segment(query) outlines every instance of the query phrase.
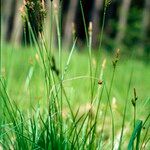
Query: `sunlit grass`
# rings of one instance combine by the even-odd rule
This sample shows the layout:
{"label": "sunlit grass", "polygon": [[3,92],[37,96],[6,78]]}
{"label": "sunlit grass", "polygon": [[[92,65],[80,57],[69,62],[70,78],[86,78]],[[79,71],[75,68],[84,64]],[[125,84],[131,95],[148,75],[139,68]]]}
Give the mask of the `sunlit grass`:
{"label": "sunlit grass", "polygon": [[[149,81],[150,72],[149,68],[150,64],[143,59],[137,59],[134,51],[131,55],[126,56],[123,49],[115,50],[112,54],[105,52],[108,50],[102,47],[103,32],[101,35],[99,50],[92,50],[92,23],[90,23],[88,33],[85,25],[87,47],[83,48],[77,48],[76,44],[77,38],[74,38],[72,48],[65,51],[62,46],[62,42],[59,9],[54,14],[56,24],[58,43],[58,49],[51,46],[52,40],[48,46],[42,31],[39,32],[39,38],[35,35],[31,25],[30,19],[26,13],[25,17],[29,30],[31,47],[17,47],[13,45],[2,44],[2,66],[0,82],[1,110],[2,113],[0,141],[2,147],[8,149],[97,149],[125,149],[128,147],[129,150],[135,145],[138,149],[148,145],[149,115],[150,98],[149,93],[150,86]],[[105,19],[105,13],[108,1],[105,1],[105,8],[102,28],[104,27]],[[82,16],[84,22],[84,13],[82,10]],[[134,141],[137,137],[137,142]]]}

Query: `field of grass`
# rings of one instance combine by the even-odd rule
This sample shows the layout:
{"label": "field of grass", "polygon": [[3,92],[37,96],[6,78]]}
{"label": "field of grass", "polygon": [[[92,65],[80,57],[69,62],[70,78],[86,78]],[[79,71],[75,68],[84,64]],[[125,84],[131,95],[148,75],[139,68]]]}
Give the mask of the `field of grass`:
{"label": "field of grass", "polygon": [[[42,7],[34,8],[35,10],[30,11],[30,3],[26,4],[22,13],[23,20],[25,24],[24,40],[25,46],[21,47],[6,43],[2,41],[0,56],[0,149],[29,150],[83,150],[122,150],[126,149],[131,150],[135,149],[137,150],[150,149],[150,91],[150,64],[147,58],[141,57],[137,57],[137,49],[133,50],[129,53],[121,48],[108,53],[107,49],[103,48],[103,32],[105,24],[106,11],[110,1],[105,0],[104,10],[101,30],[99,42],[99,50],[92,50],[92,22],[89,23],[89,28],[87,29],[81,0],[80,4],[86,37],[86,47],[82,48],[77,47],[77,38],[74,30],[73,33],[72,47],[67,51],[61,35],[61,7],[54,6],[51,0],[51,6],[49,19],[50,23],[43,26],[44,14]],[[53,36],[55,36],[53,32],[53,25],[57,33],[58,48],[53,48]],[[41,19],[33,23],[36,15]],[[39,31],[34,30],[36,26],[40,26]],[[26,46],[28,42],[31,46]]]}
{"label": "field of grass", "polygon": [[[150,149],[149,135],[150,136],[149,130],[150,122],[149,116],[150,104],[150,96],[149,92],[150,88],[150,64],[143,59],[138,59],[134,55],[124,56],[122,51],[120,51],[119,61],[117,62],[115,70],[112,61],[116,60],[116,55],[107,53],[104,49],[98,56],[97,52],[93,52],[89,62],[88,50],[80,52],[76,47],[69,61],[68,60],[69,53],[65,51],[62,54],[62,71],[67,66],[66,72],[62,82],[57,78],[56,71],[49,67],[48,69],[54,74],[54,78],[47,88],[46,86],[45,71],[41,59],[37,52],[35,47],[31,48],[15,47],[6,44],[2,46],[2,58],[1,99],[1,103],[0,108],[3,115],[1,115],[1,127],[0,142],[4,149],[14,148],[15,149],[23,147],[27,149],[68,149],[72,148],[77,149],[95,149],[96,147],[99,149],[111,149],[112,146],[115,150],[119,147],[123,149],[129,149],[129,141],[133,143],[134,135],[138,142],[134,142],[137,147],[137,143],[140,144],[139,149]],[[57,98],[61,101],[60,104],[54,99],[58,104],[53,104],[53,98],[49,98],[47,93],[52,92],[54,88],[58,89],[55,92]],[[56,65],[59,69],[59,55],[57,51],[54,54]],[[94,74],[97,64],[97,59],[100,62],[97,68],[97,75]],[[141,128],[140,124],[135,120],[139,120],[143,122]],[[91,86],[95,83],[93,95]],[[141,136],[140,143],[138,140],[138,132]],[[55,116],[54,120],[48,117],[50,115]],[[136,128],[140,128],[142,130],[140,133]],[[122,137],[120,136],[122,128],[123,130]],[[51,111],[48,105],[52,105]],[[50,124],[48,119],[53,120]],[[48,114],[49,110],[53,114]],[[54,131],[54,135],[50,132],[50,131]],[[52,129],[49,129],[52,123]],[[135,107],[133,105],[135,99]],[[121,138],[121,144],[119,144]]]}

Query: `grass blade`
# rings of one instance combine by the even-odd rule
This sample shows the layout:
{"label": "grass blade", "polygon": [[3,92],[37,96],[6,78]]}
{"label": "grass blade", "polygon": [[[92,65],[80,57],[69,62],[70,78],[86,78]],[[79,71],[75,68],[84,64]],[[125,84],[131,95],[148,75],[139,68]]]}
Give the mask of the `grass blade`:
{"label": "grass blade", "polygon": [[142,121],[141,120],[137,120],[136,123],[135,127],[131,136],[128,146],[128,150],[132,150],[133,148],[134,141],[136,138],[137,136],[136,149],[137,150],[139,150],[140,137],[142,126]]}

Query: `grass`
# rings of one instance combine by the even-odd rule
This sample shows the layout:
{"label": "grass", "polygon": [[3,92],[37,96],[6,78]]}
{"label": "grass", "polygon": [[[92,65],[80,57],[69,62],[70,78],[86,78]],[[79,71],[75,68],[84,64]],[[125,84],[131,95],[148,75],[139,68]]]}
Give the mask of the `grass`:
{"label": "grass", "polygon": [[[139,60],[134,53],[130,56],[124,56],[123,51],[117,51],[113,54],[107,53],[105,49],[102,49],[102,34],[100,37],[100,46],[97,52],[92,50],[92,26],[91,22],[88,32],[85,24],[82,3],[80,3],[85,29],[87,41],[87,47],[81,52],[76,46],[77,39],[75,37],[70,52],[64,51],[62,46],[60,14],[58,7],[54,16],[51,16],[51,22],[55,16],[58,41],[58,51],[52,48],[52,39],[49,46],[42,31],[38,40],[35,36],[30,23],[28,16],[24,16],[27,22],[30,33],[30,41],[33,45],[29,47],[18,47],[7,44],[3,42],[2,47],[0,88],[1,104],[1,109],[0,148],[7,149],[119,149],[149,149],[149,109],[150,105],[149,88],[149,75],[150,77],[149,64],[143,59]],[[103,27],[105,22],[105,12],[107,8],[107,2],[106,0],[103,22]],[[52,31],[52,23],[50,29]]]}
{"label": "grass", "polygon": [[[14,48],[13,49],[11,45],[5,45],[2,49],[2,57],[3,55],[2,62],[3,66],[2,67],[2,72],[6,79],[7,79],[8,85],[8,89],[14,93],[20,89],[20,86],[24,87],[24,86],[29,70],[32,66],[34,67],[34,71],[31,82],[31,86],[33,85],[37,85],[35,89],[39,90],[43,88],[44,87],[37,86],[39,85],[43,86],[45,85],[41,84],[43,82],[42,77],[42,71],[41,66],[36,58],[36,53],[34,48],[24,48],[20,47]],[[132,59],[121,56],[121,59],[118,64],[116,73],[115,78],[113,92],[115,92],[118,99],[123,99],[121,98],[125,96],[125,91],[127,86],[128,80],[130,76],[131,70],[131,64],[134,64],[134,70],[132,82],[132,87],[134,87],[137,89],[138,95],[141,99],[145,99],[148,98],[147,92],[148,94],[149,90],[149,74],[150,76],[149,65],[143,60],[145,59],[141,60],[134,58]],[[78,86],[80,88],[78,89],[83,89],[83,97],[81,95],[80,99],[84,102],[85,102],[87,101],[82,98],[85,96],[85,93],[89,94],[88,89],[89,91],[89,86],[84,86],[83,84],[85,81],[90,82],[88,76],[89,76],[88,59],[88,53],[84,52],[80,52],[76,51],[73,56],[70,64],[69,71],[66,78],[72,80],[70,84],[71,85],[75,87],[76,90]],[[106,66],[104,71],[105,77],[108,81],[108,85],[110,81],[110,75],[113,69],[112,64],[112,56],[103,51],[101,58],[101,65],[104,58],[105,60],[106,58]],[[67,59],[68,53],[64,51],[63,56],[64,63]],[[81,79],[76,79],[76,78],[81,76]],[[14,90],[13,85],[17,86]],[[66,81],[66,85],[68,82],[68,85],[70,81]],[[95,63],[93,59],[93,64]],[[118,82],[116,81],[121,81],[122,82]],[[74,80],[72,79],[75,78]]]}
{"label": "grass", "polygon": [[[2,48],[2,74],[6,80],[5,80],[8,93],[12,100],[15,100],[15,102],[22,115],[29,121],[34,115],[39,116],[36,114],[40,112],[43,118],[45,118],[44,112],[47,111],[46,89],[44,81],[42,65],[36,54],[35,48],[31,48],[13,47],[10,45],[4,45]],[[139,60],[135,58],[129,59],[122,55],[117,66],[112,89],[110,97],[111,105],[113,113],[115,125],[115,140],[121,130],[123,113],[125,103],[126,95],[130,78],[131,71],[133,65],[133,72],[132,79],[129,91],[129,96],[127,100],[127,109],[124,129],[123,142],[122,146],[125,147],[128,142],[134,127],[134,116],[133,107],[131,101],[134,96],[133,88],[136,88],[137,93],[138,97],[136,118],[144,121],[149,111],[149,85],[149,65],[143,60]],[[89,57],[88,52],[81,52],[75,51],[69,64],[68,69],[69,69],[63,82],[63,85],[69,100],[70,104],[73,109],[73,113],[75,114],[79,107],[78,117],[84,115],[89,111],[90,107],[90,101],[91,93],[89,92],[91,88],[91,81],[89,75],[89,66],[88,59]],[[106,65],[103,74],[106,85],[109,88],[111,80],[111,75],[113,71],[112,56],[103,51],[101,58],[101,64],[104,59],[106,59]],[[111,126],[109,126],[111,123],[111,116],[109,108],[106,117],[104,126],[103,137],[103,143],[102,148],[107,149],[106,143],[111,144]],[[105,111],[105,107],[107,102],[107,94],[105,89],[101,99],[101,104],[99,110],[98,120],[96,132],[100,133],[101,131],[102,123],[101,119]],[[63,114],[64,120],[71,119],[67,102],[63,99]],[[5,123],[1,125],[8,129],[13,132],[13,125]],[[63,62],[67,61],[69,53],[64,52],[62,58],[63,56]],[[96,108],[92,108],[93,114],[96,112],[97,102],[92,106]],[[7,133],[4,129],[4,134],[1,134],[1,138],[7,137],[3,136]],[[35,126],[37,126],[38,122],[34,120]],[[143,135],[147,131],[142,129]],[[18,115],[18,124],[21,121]],[[94,55],[93,58],[93,62],[92,66],[94,67]],[[56,51],[56,57],[59,55]],[[100,85],[96,84],[96,88]],[[64,62],[63,68],[66,64]],[[83,121],[81,117],[81,121],[79,124]],[[9,121],[11,124],[11,118]],[[147,144],[147,149],[149,146]],[[146,127],[148,127],[148,123]]]}

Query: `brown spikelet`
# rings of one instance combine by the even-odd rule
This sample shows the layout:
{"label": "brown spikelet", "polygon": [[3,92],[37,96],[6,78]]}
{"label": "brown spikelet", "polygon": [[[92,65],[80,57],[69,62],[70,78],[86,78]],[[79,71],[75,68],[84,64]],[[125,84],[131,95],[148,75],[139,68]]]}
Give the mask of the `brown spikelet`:
{"label": "brown spikelet", "polygon": [[133,91],[134,89],[134,99],[133,97],[131,101],[133,106],[135,107],[136,106],[136,102],[138,98],[136,93],[136,89],[134,87]]}
{"label": "brown spikelet", "polygon": [[99,80],[98,83],[100,85],[102,85],[103,81],[101,80]]}
{"label": "brown spikelet", "polygon": [[35,35],[36,36],[43,31],[43,25],[44,19],[46,15],[45,4],[44,0],[24,0],[23,3],[23,7],[22,5],[20,9],[22,16],[25,26],[25,28],[28,28],[28,23],[26,22],[29,22],[33,31]]}
{"label": "brown spikelet", "polygon": [[113,65],[113,66],[115,69],[120,56],[120,49],[116,49],[118,50],[116,51],[114,60],[112,61]]}
{"label": "brown spikelet", "polygon": [[136,93],[136,89],[134,87],[134,96],[135,102],[138,98]]}
{"label": "brown spikelet", "polygon": [[75,24],[76,23],[72,22],[72,32],[73,40],[75,40],[76,34],[76,29]]}
{"label": "brown spikelet", "polygon": [[92,22],[89,22],[89,26],[88,30],[89,36],[92,36]]}
{"label": "brown spikelet", "polygon": [[106,65],[106,59],[104,59],[102,63],[102,69],[104,69]]}
{"label": "brown spikelet", "polygon": [[72,32],[74,35],[76,31],[75,28],[75,24],[76,23],[72,22]]}

